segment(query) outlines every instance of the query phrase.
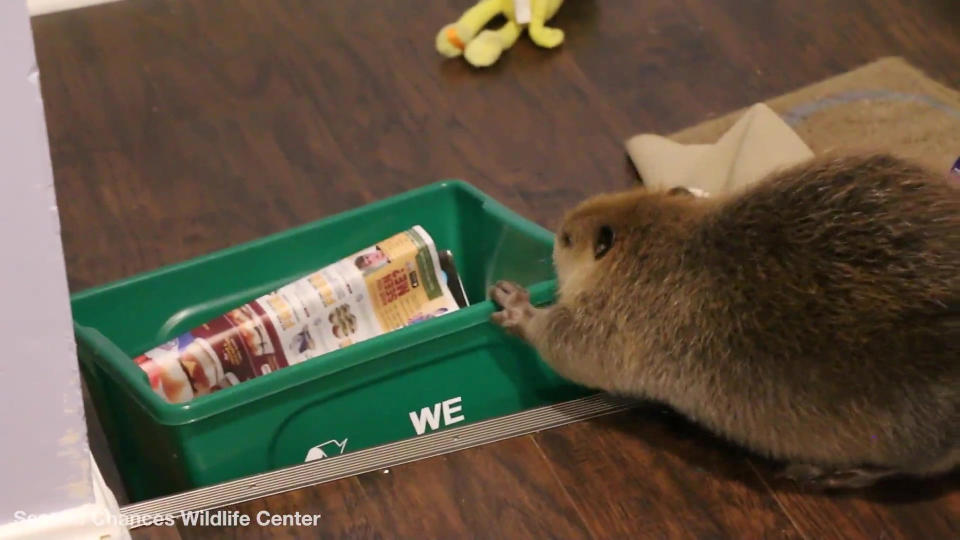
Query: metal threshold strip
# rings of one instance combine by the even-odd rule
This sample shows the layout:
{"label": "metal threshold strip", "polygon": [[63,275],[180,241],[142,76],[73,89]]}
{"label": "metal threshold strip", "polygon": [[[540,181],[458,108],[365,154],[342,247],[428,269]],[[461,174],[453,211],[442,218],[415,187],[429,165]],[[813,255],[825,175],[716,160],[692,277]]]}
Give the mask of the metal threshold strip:
{"label": "metal threshold strip", "polygon": [[136,529],[139,516],[178,515],[182,512],[206,511],[280,493],[391,467],[543,430],[595,417],[627,410],[636,406],[636,401],[623,399],[604,394],[596,394],[588,397],[528,410],[468,425],[383,445],[331,458],[310,462],[172,495],[127,505],[121,508],[121,513]]}

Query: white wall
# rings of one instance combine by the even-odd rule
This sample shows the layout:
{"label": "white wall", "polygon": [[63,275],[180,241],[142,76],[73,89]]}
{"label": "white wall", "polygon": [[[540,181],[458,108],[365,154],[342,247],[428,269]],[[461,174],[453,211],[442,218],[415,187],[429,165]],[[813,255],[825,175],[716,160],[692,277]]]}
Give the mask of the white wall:
{"label": "white wall", "polygon": [[[31,15],[39,15],[98,4],[112,2],[118,0],[25,0],[28,6]],[[0,0],[2,2],[11,0]]]}
{"label": "white wall", "polygon": [[38,84],[32,34],[24,0],[0,0],[0,201],[0,435],[0,524],[15,521],[15,512],[42,513],[62,510],[93,502],[91,463],[88,450],[71,318],[45,121]]}

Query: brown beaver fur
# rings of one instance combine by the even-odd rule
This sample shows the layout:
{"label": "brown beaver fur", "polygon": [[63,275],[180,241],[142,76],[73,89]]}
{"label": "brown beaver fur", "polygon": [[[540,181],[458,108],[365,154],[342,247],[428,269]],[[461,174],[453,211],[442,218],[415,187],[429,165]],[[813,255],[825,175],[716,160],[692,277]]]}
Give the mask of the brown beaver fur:
{"label": "brown beaver fur", "polygon": [[770,176],[742,192],[725,197],[695,198],[679,190],[652,192],[642,188],[590,198],[569,212],[558,231],[553,255],[558,277],[558,301],[547,308],[534,308],[522,287],[502,281],[491,288],[491,297],[505,309],[493,314],[494,321],[530,342],[559,375],[592,388],[665,402],[718,434],[766,456],[789,461],[788,476],[830,486],[862,487],[890,474],[930,475],[952,470],[960,461],[960,189],[956,182],[889,154],[819,158]]}

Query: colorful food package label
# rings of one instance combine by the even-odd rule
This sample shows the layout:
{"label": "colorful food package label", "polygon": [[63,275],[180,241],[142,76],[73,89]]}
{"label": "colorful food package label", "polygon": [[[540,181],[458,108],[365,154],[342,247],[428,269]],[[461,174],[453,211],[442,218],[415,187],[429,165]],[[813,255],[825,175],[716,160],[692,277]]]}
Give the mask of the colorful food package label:
{"label": "colorful food package label", "polygon": [[[135,361],[147,373],[152,389],[169,402],[181,403],[273,372],[370,338],[455,311],[466,304],[449,252],[438,252],[433,240],[421,226],[416,226],[314,272],[207,322],[137,357]],[[457,283],[448,283],[451,273]]]}

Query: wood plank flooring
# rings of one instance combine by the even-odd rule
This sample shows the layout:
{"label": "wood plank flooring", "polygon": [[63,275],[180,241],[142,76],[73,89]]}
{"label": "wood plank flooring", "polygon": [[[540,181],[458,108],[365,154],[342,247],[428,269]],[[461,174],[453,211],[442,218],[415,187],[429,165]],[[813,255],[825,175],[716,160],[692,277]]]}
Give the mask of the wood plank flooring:
{"label": "wood plank flooring", "polygon": [[[569,205],[596,191],[627,186],[636,180],[621,141],[638,132],[667,133],[842,72],[886,55],[900,55],[948,85],[960,88],[960,4],[950,0],[568,0],[555,21],[567,34],[567,43],[557,51],[538,50],[525,37],[490,70],[475,73],[460,60],[444,61],[433,50],[433,34],[467,7],[471,1],[129,0],[34,18],[33,22],[61,215],[70,287],[78,290],[276,232],[444,178],[464,178],[531,219],[551,227]],[[138,529],[135,538],[452,538],[960,538],[960,496],[957,476],[921,483],[892,483],[857,497],[815,495],[776,480],[774,466],[730,447],[656,406],[234,506],[252,516],[260,511],[322,513],[319,526],[306,528],[203,529],[187,527]]]}

